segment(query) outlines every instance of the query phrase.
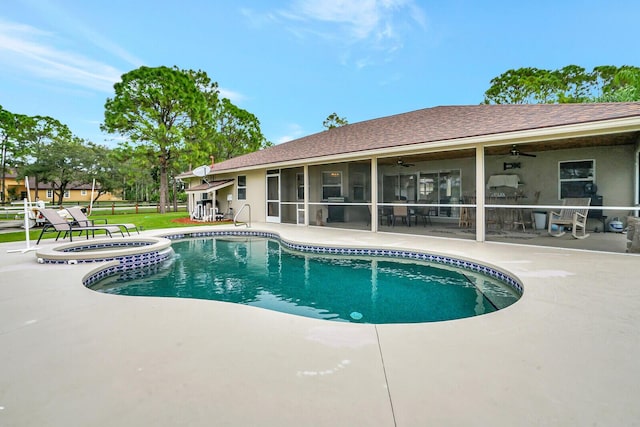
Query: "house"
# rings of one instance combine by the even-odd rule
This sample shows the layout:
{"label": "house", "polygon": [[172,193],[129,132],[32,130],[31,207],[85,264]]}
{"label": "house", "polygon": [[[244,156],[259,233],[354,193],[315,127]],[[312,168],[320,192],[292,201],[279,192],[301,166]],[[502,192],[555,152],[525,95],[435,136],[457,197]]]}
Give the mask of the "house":
{"label": "house", "polygon": [[[439,106],[342,126],[184,173],[178,176],[188,184],[188,206],[194,217],[208,217],[212,206],[231,216],[249,204],[252,221],[363,229],[374,232],[390,230],[425,234],[433,224],[468,229],[467,235],[481,242],[495,230],[543,230],[547,211],[560,209],[564,198],[590,197],[588,227],[604,231],[612,218],[626,219],[630,212],[637,214],[640,192],[640,103],[593,103],[589,104],[551,104]],[[246,219],[249,209],[244,209],[238,219]]]}
{"label": "house", "polygon": [[[29,198],[34,201],[38,198],[48,204],[53,201],[54,189],[50,183],[38,183],[37,191],[34,177],[29,177],[29,197],[27,195],[27,187],[24,178],[19,179],[16,171],[12,169],[5,176],[5,195],[4,199],[8,202],[20,202],[26,198]],[[90,204],[92,189],[92,184],[71,183],[63,195],[63,204]],[[101,201],[119,200],[121,199],[108,192],[100,196]],[[96,184],[94,198],[100,184]],[[58,195],[55,199],[58,200]]]}

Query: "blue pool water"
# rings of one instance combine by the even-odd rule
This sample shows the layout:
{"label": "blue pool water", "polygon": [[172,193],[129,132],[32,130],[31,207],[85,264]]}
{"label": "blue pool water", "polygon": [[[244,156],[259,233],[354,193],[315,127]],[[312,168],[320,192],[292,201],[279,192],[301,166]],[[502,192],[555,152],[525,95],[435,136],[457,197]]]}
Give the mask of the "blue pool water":
{"label": "blue pool water", "polygon": [[441,321],[468,317],[489,313],[513,304],[521,296],[515,290],[494,278],[478,273],[425,262],[395,260],[390,258],[323,255],[294,252],[282,247],[278,241],[259,237],[228,237],[186,239],[172,243],[176,255],[164,264],[142,270],[135,270],[106,278],[92,285],[92,289],[102,292],[124,295],[193,298],[239,303],[292,314],[322,319],[363,323],[408,323]]}

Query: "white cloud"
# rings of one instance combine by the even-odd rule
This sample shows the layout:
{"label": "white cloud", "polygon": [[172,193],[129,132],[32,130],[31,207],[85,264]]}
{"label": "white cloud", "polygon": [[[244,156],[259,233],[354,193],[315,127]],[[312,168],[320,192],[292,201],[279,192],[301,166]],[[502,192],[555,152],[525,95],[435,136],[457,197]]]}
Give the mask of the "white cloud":
{"label": "white cloud", "polygon": [[115,82],[119,80],[122,73],[115,68],[77,53],[62,50],[54,46],[54,38],[52,34],[27,25],[0,21],[0,63],[4,67],[32,76],[92,89],[97,91],[110,93]]}
{"label": "white cloud", "polygon": [[246,96],[240,93],[230,90],[222,88],[218,88],[220,97],[229,99],[233,104],[237,105],[241,104],[245,99],[246,101]]}
{"label": "white cloud", "polygon": [[305,135],[305,131],[300,125],[296,124],[289,124],[287,127],[286,134],[279,137],[275,141],[271,141],[276,145],[296,139],[301,137]]}
{"label": "white cloud", "polygon": [[74,15],[74,9],[71,7],[66,8],[56,2],[47,0],[26,0],[29,4],[35,14],[46,17],[47,21],[56,27],[60,34],[69,34],[76,38],[82,38],[101,50],[110,54],[126,62],[136,68],[144,65],[143,61],[94,30],[92,27],[87,25],[85,20],[81,19]]}
{"label": "white cloud", "polygon": [[425,28],[425,17],[421,9],[411,0],[327,0],[320,2],[313,0],[296,0],[288,11],[280,12],[281,16],[288,19],[305,22],[314,21],[338,25],[342,31],[342,35],[350,35],[351,41],[392,39],[399,37],[396,27],[400,23],[404,23],[409,20],[406,15],[421,27]]}
{"label": "white cloud", "polygon": [[[425,13],[415,4],[414,0],[327,0],[320,2],[313,0],[294,0],[288,9],[279,10],[275,16],[272,12],[268,16],[271,21],[277,18],[289,32],[299,39],[314,38],[333,43],[347,51],[356,45],[359,52],[364,52],[363,58],[351,58],[350,63],[358,69],[378,62],[371,59],[368,52],[383,53],[386,57],[403,48],[403,35],[417,26],[424,31],[426,27]],[[339,52],[338,56],[343,62],[348,56]]]}
{"label": "white cloud", "polygon": [[260,28],[264,26],[277,21],[278,19],[273,13],[261,14],[257,13],[253,10],[248,8],[241,8],[240,13],[247,19],[251,26],[256,28]]}
{"label": "white cloud", "polygon": [[352,38],[356,40],[366,39],[376,29],[381,19],[381,11],[378,4],[375,0],[325,0],[321,2],[310,0],[299,0],[294,3],[291,15],[300,17],[301,20],[308,20],[332,23],[341,25]]}

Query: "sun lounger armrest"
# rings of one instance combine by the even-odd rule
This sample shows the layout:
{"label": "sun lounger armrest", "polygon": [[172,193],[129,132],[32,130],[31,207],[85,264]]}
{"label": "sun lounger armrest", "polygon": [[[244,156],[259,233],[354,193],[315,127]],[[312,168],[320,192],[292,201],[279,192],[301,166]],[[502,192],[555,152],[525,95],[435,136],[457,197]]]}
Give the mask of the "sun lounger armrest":
{"label": "sun lounger armrest", "polygon": [[561,217],[561,213],[559,212],[550,211],[549,213],[550,219],[553,219],[554,215],[555,216],[559,218]]}
{"label": "sun lounger armrest", "polygon": [[579,218],[581,219],[585,219],[588,215],[589,214],[585,214],[578,212],[574,212],[574,215]]}

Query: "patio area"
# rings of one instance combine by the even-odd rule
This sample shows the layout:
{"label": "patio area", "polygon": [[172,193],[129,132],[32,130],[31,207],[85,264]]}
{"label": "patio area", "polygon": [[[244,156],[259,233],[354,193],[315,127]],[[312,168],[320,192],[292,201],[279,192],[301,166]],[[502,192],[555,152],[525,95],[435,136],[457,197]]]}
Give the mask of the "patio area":
{"label": "patio area", "polygon": [[[529,228],[525,230],[508,228],[498,229],[493,228],[486,231],[486,241],[491,242],[553,248],[560,248],[617,253],[622,254],[627,252],[627,233],[602,232],[602,230],[588,230],[589,237],[582,239],[576,239],[572,237],[570,232],[560,237],[552,237],[546,229],[538,230]],[[474,240],[476,236],[475,228],[467,227],[460,227],[457,222],[453,223],[434,222],[425,226],[419,221],[416,226],[413,222],[410,227],[403,223],[393,226],[385,224],[380,225],[379,229],[380,233],[388,233],[439,238],[451,238],[467,240]],[[329,223],[326,228],[349,230],[349,229],[366,231],[370,229],[370,225],[365,222],[359,223]]]}
{"label": "patio area", "polygon": [[[275,232],[290,241],[348,247],[359,246],[412,249],[472,259],[508,272],[524,283],[524,296],[514,305],[489,315],[437,323],[379,325],[328,322],[239,305],[211,301],[106,295],[84,288],[82,281],[97,265],[38,265],[34,252],[6,253],[25,246],[24,242],[0,244],[0,426],[139,425],[237,426],[342,426],[444,426],[635,425],[640,419],[640,363],[640,288],[637,274],[640,256],[599,249],[597,244],[616,244],[625,237],[614,233],[594,233],[574,249],[445,238],[392,232],[380,233],[336,228],[254,223],[251,229]],[[170,235],[171,230],[143,231],[142,236]],[[541,235],[533,238],[563,240]],[[239,228],[226,225],[205,228]],[[50,239],[39,246],[55,245]]]}

